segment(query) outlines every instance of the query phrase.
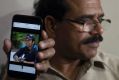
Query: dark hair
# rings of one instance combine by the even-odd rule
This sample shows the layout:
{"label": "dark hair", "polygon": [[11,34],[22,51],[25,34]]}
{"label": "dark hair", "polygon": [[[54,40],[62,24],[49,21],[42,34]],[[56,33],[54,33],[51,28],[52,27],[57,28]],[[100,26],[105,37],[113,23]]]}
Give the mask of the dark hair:
{"label": "dark hair", "polygon": [[57,20],[61,21],[63,18],[65,14],[69,9],[69,6],[67,2],[65,1],[67,0],[38,0],[34,5],[35,13],[34,11],[35,16],[39,16],[43,19],[48,15],[52,16]]}
{"label": "dark hair", "polygon": [[30,40],[35,41],[35,36],[32,34],[27,34],[25,38],[26,40]]}

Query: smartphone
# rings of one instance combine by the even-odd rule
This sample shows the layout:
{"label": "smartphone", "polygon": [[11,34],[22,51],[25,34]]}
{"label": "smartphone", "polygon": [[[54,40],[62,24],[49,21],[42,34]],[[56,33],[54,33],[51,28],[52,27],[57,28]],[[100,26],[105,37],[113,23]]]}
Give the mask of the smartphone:
{"label": "smartphone", "polygon": [[39,50],[38,45],[38,43],[41,39],[41,32],[43,27],[42,26],[42,22],[40,17],[30,16],[26,15],[22,15],[16,14],[18,15],[14,15],[12,20],[11,37],[12,47],[9,53],[8,58],[9,56],[8,63],[8,75],[12,77],[19,78],[27,80],[34,80],[36,77],[36,70],[34,66],[34,64],[36,60],[36,56]]}

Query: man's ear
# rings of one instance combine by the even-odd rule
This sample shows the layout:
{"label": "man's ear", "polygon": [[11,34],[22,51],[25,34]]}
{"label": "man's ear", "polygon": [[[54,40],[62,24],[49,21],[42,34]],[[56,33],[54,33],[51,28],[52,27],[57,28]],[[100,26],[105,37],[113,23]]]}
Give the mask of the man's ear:
{"label": "man's ear", "polygon": [[55,36],[55,32],[56,22],[54,18],[55,17],[50,16],[46,16],[44,20],[44,23],[46,31],[47,32],[49,37],[54,38]]}

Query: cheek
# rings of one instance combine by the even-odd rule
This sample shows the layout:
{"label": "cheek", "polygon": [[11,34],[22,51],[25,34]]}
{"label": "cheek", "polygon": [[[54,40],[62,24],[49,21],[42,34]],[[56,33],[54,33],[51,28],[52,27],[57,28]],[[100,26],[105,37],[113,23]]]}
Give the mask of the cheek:
{"label": "cheek", "polygon": [[70,37],[69,35],[70,43],[73,47],[74,48],[78,50],[80,49],[82,44],[81,43],[87,36],[87,34],[85,33],[81,33],[77,31],[78,32],[74,31],[76,32],[71,32]]}
{"label": "cheek", "polygon": [[58,26],[61,27],[57,29],[55,35],[56,33],[56,37],[59,42],[66,42],[64,43],[70,42],[70,44],[76,44],[80,42],[80,41],[84,39],[82,38],[85,38],[85,33],[80,33],[79,31],[81,30],[78,28],[73,26],[67,25],[63,26]]}
{"label": "cheek", "polygon": [[72,32],[67,38],[67,43],[68,41],[67,46],[71,51],[73,53],[77,54],[77,57],[79,55],[80,56],[81,55],[85,57],[83,58],[88,58],[89,59],[95,56],[97,52],[97,48],[91,48],[87,45],[82,44],[81,42],[89,37],[90,36],[86,33],[82,33],[74,32],[75,33]]}
{"label": "cheek", "polygon": [[33,43],[32,42],[29,43],[32,47]]}
{"label": "cheek", "polygon": [[81,44],[81,41],[87,38],[89,35],[88,33],[84,33],[78,32],[80,31],[76,28],[68,26],[67,27],[65,26],[62,27],[61,26],[59,30],[58,28],[55,34],[56,34],[56,39],[55,37],[56,43],[56,45],[59,45],[57,47],[61,49],[64,48],[72,51],[73,52],[78,52],[79,54],[80,50],[81,46],[80,48]]}

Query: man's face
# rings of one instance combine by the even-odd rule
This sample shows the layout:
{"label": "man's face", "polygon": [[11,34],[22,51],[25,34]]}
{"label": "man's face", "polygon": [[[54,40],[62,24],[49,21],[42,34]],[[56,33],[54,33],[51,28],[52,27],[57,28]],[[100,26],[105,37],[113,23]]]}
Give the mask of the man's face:
{"label": "man's face", "polygon": [[34,43],[34,41],[30,40],[25,40],[27,48],[28,47],[32,47],[32,46]]}
{"label": "man's face", "polygon": [[[56,39],[55,37],[56,45],[56,53],[58,53],[60,54],[64,57],[72,59],[78,59],[76,58],[85,59],[89,59],[95,56],[97,52],[97,48],[99,47],[99,43],[100,43],[102,39],[101,34],[102,36],[103,31],[102,27],[100,23],[97,23],[99,22],[98,19],[102,17],[103,13],[100,2],[100,0],[67,0],[68,4],[69,3],[71,10],[67,12],[64,18],[64,21],[63,21],[56,26],[57,27],[56,30]],[[93,20],[97,22],[96,25],[96,28],[93,30],[89,32],[85,32],[81,31],[81,28],[83,26],[76,23],[65,21],[65,19],[71,19],[75,20],[79,18],[82,18],[80,17]],[[92,38],[93,37],[95,36],[93,35],[97,35],[99,36],[95,38],[97,39]],[[88,42],[89,38],[91,38],[91,40],[89,41]],[[99,39],[96,38],[101,38],[101,40]]]}

